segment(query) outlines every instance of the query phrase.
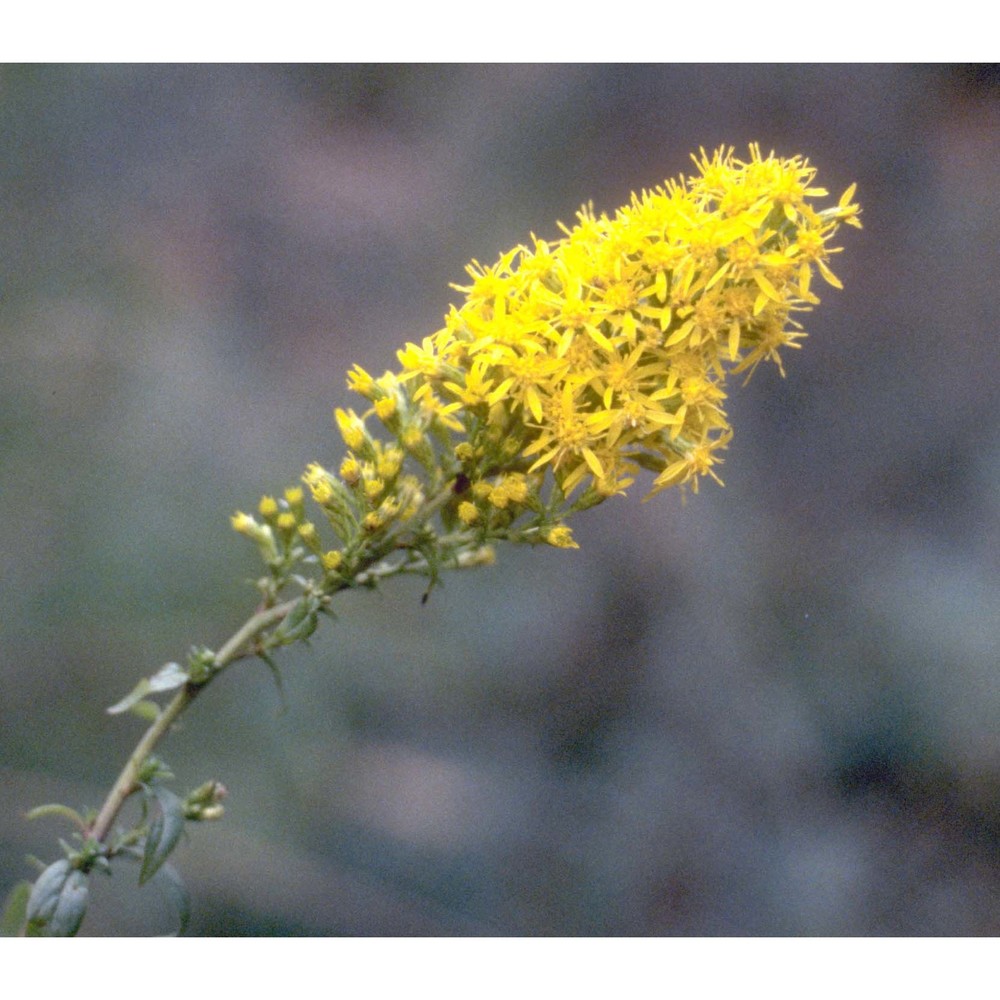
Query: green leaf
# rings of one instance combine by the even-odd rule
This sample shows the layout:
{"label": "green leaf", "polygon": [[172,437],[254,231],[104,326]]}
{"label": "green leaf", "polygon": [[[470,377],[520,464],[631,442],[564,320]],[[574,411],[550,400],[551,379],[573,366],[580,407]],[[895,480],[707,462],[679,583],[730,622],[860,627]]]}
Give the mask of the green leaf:
{"label": "green leaf", "polygon": [[44,869],[32,887],[26,909],[26,916],[29,923],[41,920],[46,922],[57,907],[60,894],[72,869],[70,862],[65,858],[50,864]]}
{"label": "green leaf", "polygon": [[142,702],[147,695],[172,690],[182,686],[190,679],[189,673],[176,662],[170,662],[161,667],[152,677],[141,680],[132,691],[124,699],[107,709],[108,714],[119,714],[131,710]]}
{"label": "green leaf", "polygon": [[27,820],[32,820],[57,815],[69,819],[76,827],[82,831],[86,830],[86,822],[78,812],[70,807],[61,804],[53,803],[33,808],[25,814]]}
{"label": "green leaf", "polygon": [[31,882],[23,881],[13,887],[7,896],[0,923],[0,936],[7,937],[18,936],[25,926],[27,918],[27,905],[32,887]]}
{"label": "green leaf", "polygon": [[188,672],[175,662],[169,662],[149,678],[150,692],[157,693],[175,689],[186,683],[189,678]]}
{"label": "green leaf", "polygon": [[136,686],[126,697],[114,705],[107,708],[106,712],[113,715],[120,714],[130,710],[133,706],[142,701],[150,691],[150,680],[143,678]]}
{"label": "green leaf", "polygon": [[130,709],[131,713],[148,722],[152,723],[159,717],[161,710],[158,704],[150,700],[143,699],[132,705]]}
{"label": "green leaf", "polygon": [[317,626],[320,603],[314,595],[308,594],[300,598],[273,633],[274,639],[281,644],[290,644],[297,641],[307,639],[315,630]]}
{"label": "green leaf", "polygon": [[146,789],[147,793],[151,793],[153,784],[171,780],[175,777],[168,764],[155,756],[151,755],[143,761],[136,779],[139,784],[150,787]]}
{"label": "green leaf", "polygon": [[140,886],[150,880],[162,866],[176,846],[184,829],[183,803],[172,791],[160,786],[153,786],[148,793],[155,798],[159,808],[151,821],[146,839],[139,879]]}
{"label": "green leaf", "polygon": [[62,859],[48,866],[39,877],[32,888],[26,906],[27,927],[25,932],[29,936],[45,936],[70,937],[76,934],[85,914],[89,895],[86,875],[73,867],[68,859]]}
{"label": "green leaf", "polygon": [[287,712],[287,703],[285,695],[282,676],[279,668],[275,662],[266,652],[260,651],[257,655],[266,665],[269,669],[279,695],[282,713]]}

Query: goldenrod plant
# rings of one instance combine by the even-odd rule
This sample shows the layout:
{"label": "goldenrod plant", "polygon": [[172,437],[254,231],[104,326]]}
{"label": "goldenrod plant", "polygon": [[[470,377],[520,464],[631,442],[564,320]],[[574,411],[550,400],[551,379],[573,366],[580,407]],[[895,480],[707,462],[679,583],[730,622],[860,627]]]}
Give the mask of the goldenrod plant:
{"label": "goldenrod plant", "polygon": [[[4,921],[8,933],[74,935],[86,915],[89,879],[130,859],[138,864],[139,883],[158,881],[176,903],[182,928],[189,912],[184,888],[167,860],[188,823],[219,819],[226,788],[210,780],[184,796],[170,790],[171,770],[154,752],[192,701],[235,662],[257,656],[277,671],[273,658],[279,648],[309,639],[339,591],[375,587],[392,575],[419,574],[431,589],[443,571],[491,564],[498,541],[577,548],[569,521],[580,512],[628,491],[644,469],[651,473],[648,496],[675,485],[696,491],[703,476],[714,478],[732,433],[724,408],[727,375],[752,371],[764,360],[781,366],[784,348],[798,348],[805,333],[794,317],[816,305],[814,273],[840,288],[830,267],[831,241],[842,223],[860,227],[852,184],[831,208],[813,207],[828,191],[813,185],[815,170],[804,157],[780,158],[751,145],[745,161],[727,147],[693,157],[698,172],[636,195],[611,217],[586,206],[555,241],[532,237],[487,266],[471,262],[461,304],[450,309],[440,330],[398,352],[399,370],[375,377],[355,365],[347,384],[365,403],[333,414],[347,452],[337,467],[310,463],[298,484],[260,500],[254,513],[237,512],[231,526],[256,547],[262,565],[256,610],[220,649],[193,648],[183,663],[168,663],[108,711],[137,713],[150,723],[99,810],[81,813],[65,805],[44,805],[28,815],[63,815],[75,829],[60,858],[12,892]],[[133,797],[142,805],[133,824],[120,825],[122,806]]]}

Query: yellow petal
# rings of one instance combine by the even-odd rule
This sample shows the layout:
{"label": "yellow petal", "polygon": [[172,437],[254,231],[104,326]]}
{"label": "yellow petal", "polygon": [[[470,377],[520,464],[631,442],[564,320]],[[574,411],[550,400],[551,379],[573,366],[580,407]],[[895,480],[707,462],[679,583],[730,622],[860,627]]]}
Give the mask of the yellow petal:
{"label": "yellow petal", "polygon": [[604,469],[594,452],[589,447],[583,447],[581,452],[588,466],[597,478],[603,478],[604,474]]}
{"label": "yellow petal", "polygon": [[840,289],[844,288],[841,282],[836,276],[825,264],[822,260],[817,260],[817,264],[821,274],[829,284],[836,288]]}
{"label": "yellow petal", "polygon": [[532,415],[536,421],[541,422],[543,415],[542,401],[538,392],[534,385],[528,385],[525,391],[525,400]]}
{"label": "yellow petal", "polygon": [[688,337],[694,325],[694,320],[687,320],[667,339],[664,346],[672,346]]}
{"label": "yellow petal", "polygon": [[759,271],[753,271],[753,278],[760,289],[771,299],[779,303],[783,301],[781,294],[777,291],[772,283]]}
{"label": "yellow petal", "polygon": [[730,326],[728,342],[729,360],[736,361],[739,355],[740,333],[740,327],[738,321],[734,320]]}
{"label": "yellow petal", "polygon": [[716,272],[708,282],[705,287],[706,291],[714,286],[728,271],[730,267],[730,263],[726,261]]}

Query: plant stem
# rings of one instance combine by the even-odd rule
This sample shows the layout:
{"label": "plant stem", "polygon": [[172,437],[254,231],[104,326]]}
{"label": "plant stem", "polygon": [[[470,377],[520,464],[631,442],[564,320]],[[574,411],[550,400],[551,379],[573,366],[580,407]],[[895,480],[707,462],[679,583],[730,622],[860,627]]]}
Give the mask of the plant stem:
{"label": "plant stem", "polygon": [[[138,776],[148,757],[202,690],[229,664],[254,652],[252,642],[260,633],[284,619],[299,601],[294,599],[257,612],[248,619],[216,653],[208,677],[199,683],[188,681],[162,710],[136,746],[111,789],[97,816],[86,832],[89,837],[99,842],[104,842],[125,802],[137,789]],[[380,573],[378,563],[393,548],[396,536],[404,529],[398,527],[387,534],[378,550],[369,554],[356,568],[354,578],[355,585],[368,577],[373,579],[400,571],[402,567],[394,566]],[[425,523],[448,501],[452,494],[450,483],[423,505],[420,520]]]}
{"label": "plant stem", "polygon": [[260,632],[283,619],[296,604],[296,599],[255,613],[247,620],[220,649],[215,656],[212,671],[207,680],[199,684],[187,682],[164,708],[139,741],[113,786],[99,813],[87,832],[90,837],[99,842],[104,841],[127,798],[136,791],[138,776],[147,758],[201,691],[229,664],[252,653],[247,646]]}

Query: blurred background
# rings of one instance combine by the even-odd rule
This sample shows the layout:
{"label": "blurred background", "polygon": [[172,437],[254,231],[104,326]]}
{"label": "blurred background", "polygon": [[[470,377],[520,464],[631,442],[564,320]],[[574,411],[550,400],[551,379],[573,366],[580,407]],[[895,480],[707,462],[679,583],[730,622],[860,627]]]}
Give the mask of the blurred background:
{"label": "blurred background", "polygon": [[[421,581],[392,581],[380,592],[344,596],[310,648],[283,654],[284,699],[262,665],[247,661],[211,687],[162,749],[182,792],[212,777],[230,788],[225,821],[196,827],[174,857],[193,896],[193,935],[989,935],[1000,933],[1000,455],[998,313],[1000,75],[995,67],[635,65],[72,66],[0,68],[0,544],[0,894],[31,873],[26,854],[54,860],[60,821],[25,822],[24,810],[50,800],[97,807],[142,730],[139,720],[104,713],[140,679],[196,644],[219,645],[254,607],[255,550],[229,529],[229,515],[294,482],[309,461],[338,462],[342,451],[330,414],[349,399],[343,373],[355,361],[376,374],[395,365],[395,349],[438,329],[471,257],[488,263],[533,232],[550,239],[585,200],[610,213],[634,190],[691,169],[689,152],[724,144],[809,156],[833,199],[856,180],[866,229],[840,231],[842,293],[824,286],[804,348],[732,389],[724,490],[707,481],[698,497],[617,498],[574,521],[579,551],[500,549],[497,565],[450,578],[421,606]],[[171,930],[170,908],[124,872],[97,882],[85,934],[158,934]]]}

